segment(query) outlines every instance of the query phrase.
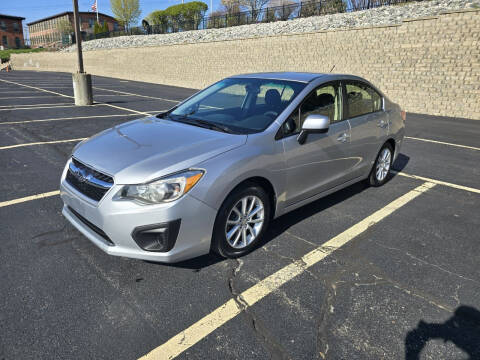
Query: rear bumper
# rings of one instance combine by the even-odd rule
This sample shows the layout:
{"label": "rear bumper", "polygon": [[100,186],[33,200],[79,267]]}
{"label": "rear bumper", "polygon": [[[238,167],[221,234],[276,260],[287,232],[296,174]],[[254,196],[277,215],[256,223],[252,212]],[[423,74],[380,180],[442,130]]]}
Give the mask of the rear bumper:
{"label": "rear bumper", "polygon": [[[97,203],[91,201],[68,184],[63,177],[59,191],[64,204],[62,213],[80,232],[101,249],[111,255],[168,263],[176,262],[206,254],[210,251],[210,245],[216,211],[212,208],[188,194],[177,201],[170,203],[155,205],[142,205],[129,201],[113,201],[112,197],[122,186],[115,185],[111,188],[101,201]],[[137,228],[153,224],[173,222],[181,218],[181,223],[175,243],[172,249],[166,252],[159,252],[145,251],[134,241],[132,234]]]}

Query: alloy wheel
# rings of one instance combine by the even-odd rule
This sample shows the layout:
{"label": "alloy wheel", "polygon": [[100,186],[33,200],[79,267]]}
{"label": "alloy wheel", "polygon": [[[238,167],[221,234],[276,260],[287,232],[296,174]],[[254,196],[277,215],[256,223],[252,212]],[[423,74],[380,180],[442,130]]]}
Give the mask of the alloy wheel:
{"label": "alloy wheel", "polygon": [[391,152],[389,148],[385,147],[381,152],[379,156],[377,161],[376,172],[376,177],[379,182],[383,181],[386,177],[387,176],[390,169],[391,163]]}
{"label": "alloy wheel", "polygon": [[256,239],[262,228],[264,223],[264,205],[258,196],[249,195],[242,198],[235,204],[228,215],[225,230],[226,240],[230,246],[236,249],[241,249],[246,247]]}

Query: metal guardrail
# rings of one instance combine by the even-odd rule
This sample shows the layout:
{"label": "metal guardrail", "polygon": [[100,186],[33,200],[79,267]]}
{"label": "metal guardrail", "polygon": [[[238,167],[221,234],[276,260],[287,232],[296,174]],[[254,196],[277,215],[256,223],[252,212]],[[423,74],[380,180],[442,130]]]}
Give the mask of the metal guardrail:
{"label": "metal guardrail", "polygon": [[424,0],[315,0],[295,3],[287,5],[272,7],[268,7],[258,10],[253,10],[234,13],[227,13],[220,15],[207,16],[191,19],[179,19],[166,21],[164,24],[150,25],[135,27],[125,30],[94,34],[87,35],[85,40],[132,35],[144,35],[174,33],[185,31],[227,27],[259,23],[266,23],[278,21],[282,21],[313,16],[317,16],[341,13],[348,13],[361,10],[365,10],[383,6],[395,5],[421,1]]}

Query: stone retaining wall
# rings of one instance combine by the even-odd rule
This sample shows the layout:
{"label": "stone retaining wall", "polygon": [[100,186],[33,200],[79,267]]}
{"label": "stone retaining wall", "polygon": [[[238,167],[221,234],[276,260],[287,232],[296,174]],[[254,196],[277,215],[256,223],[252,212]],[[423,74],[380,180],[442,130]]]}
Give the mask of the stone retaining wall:
{"label": "stone retaining wall", "polygon": [[[407,20],[398,25],[327,31],[289,35],[280,35],[247,39],[149,47],[89,51],[84,53],[85,70],[92,74],[134,80],[197,88],[201,88],[224,77],[234,74],[263,71],[297,71],[328,72],[334,67],[333,72],[359,75],[371,81],[408,111],[436,115],[480,119],[480,9],[449,13],[427,18]],[[14,69],[69,72],[75,71],[76,54],[64,52],[43,52],[27,54],[13,54],[11,61]]]}

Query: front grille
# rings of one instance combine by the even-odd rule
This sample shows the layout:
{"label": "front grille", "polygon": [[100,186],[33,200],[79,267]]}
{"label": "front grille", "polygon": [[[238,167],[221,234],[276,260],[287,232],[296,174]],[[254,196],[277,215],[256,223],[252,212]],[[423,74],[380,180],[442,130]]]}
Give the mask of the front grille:
{"label": "front grille", "polygon": [[114,182],[111,176],[101,173],[72,158],[72,161],[66,175],[66,180],[71,186],[84,195],[96,201],[100,201],[108,190],[112,186]]}
{"label": "front grille", "polygon": [[87,170],[93,174],[96,179],[101,180],[105,182],[113,184],[114,182],[113,178],[110,176],[97,171],[85,165],[77,160],[73,158],[72,159],[72,163],[78,168],[83,170]]}
{"label": "front grille", "polygon": [[114,244],[106,234],[105,232],[104,232],[99,228],[90,222],[70,207],[68,205],[68,210],[74,215],[84,224],[97,234],[103,238],[108,244],[108,245],[113,246]]}

